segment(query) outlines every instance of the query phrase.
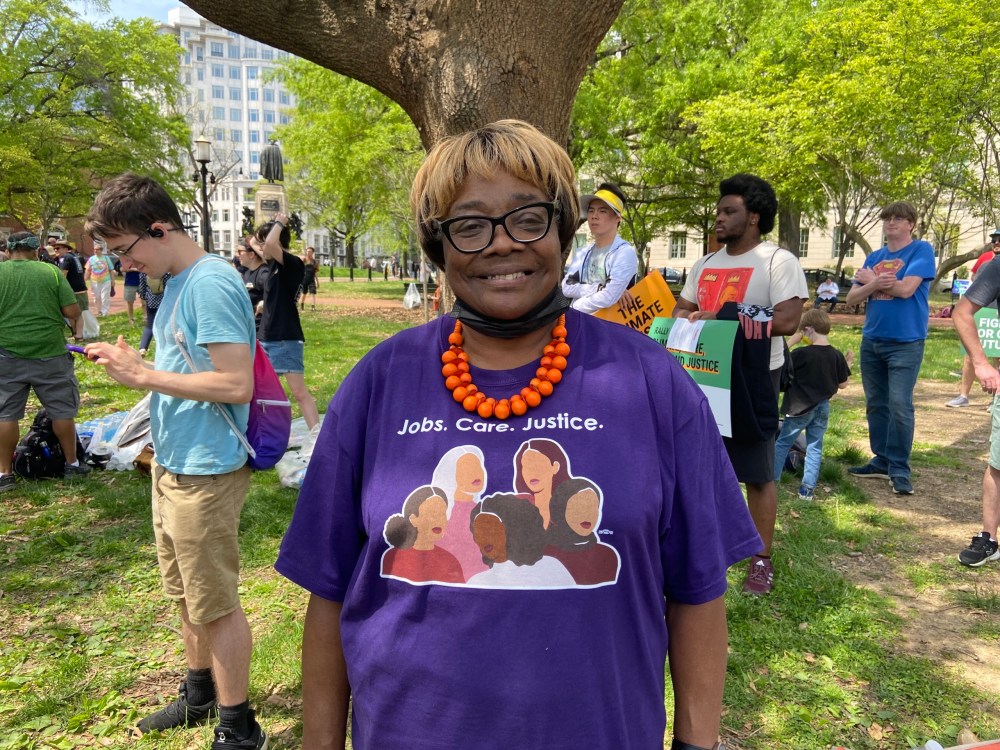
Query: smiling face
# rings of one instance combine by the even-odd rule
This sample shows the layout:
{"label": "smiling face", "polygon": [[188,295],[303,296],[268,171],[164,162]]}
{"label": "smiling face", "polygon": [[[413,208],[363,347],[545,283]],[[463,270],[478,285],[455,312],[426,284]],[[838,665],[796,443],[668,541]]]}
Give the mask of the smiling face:
{"label": "smiling face", "polygon": [[582,537],[588,536],[594,533],[599,522],[600,500],[596,492],[591,489],[585,489],[571,496],[567,502],[565,515],[567,524],[573,532]]}
{"label": "smiling face", "polygon": [[438,496],[434,495],[421,502],[416,514],[411,514],[408,519],[417,531],[417,539],[413,546],[417,549],[428,549],[443,536],[446,523],[446,514],[447,504],[445,500]]}
{"label": "smiling face", "polygon": [[[554,217],[548,231],[541,239],[528,243],[512,241],[502,226],[496,227],[492,243],[483,252],[466,254],[456,250],[446,238],[443,242],[446,277],[456,296],[482,314],[503,320],[510,320],[521,316],[541,304],[552,292],[561,278],[561,251],[556,219]],[[532,185],[504,172],[488,179],[471,175],[458,193],[445,219],[469,215],[497,217],[526,204],[549,201],[553,198]]]}
{"label": "smiling face", "polygon": [[491,513],[482,513],[474,519],[472,526],[473,537],[484,558],[500,563],[505,562],[507,559],[505,527],[499,517]]}
{"label": "smiling face", "polygon": [[521,457],[521,476],[529,491],[535,494],[546,492],[551,492],[553,477],[558,473],[560,466],[558,462],[553,462],[540,452],[528,449]]}
{"label": "smiling face", "polygon": [[456,474],[456,495],[454,499],[471,500],[473,496],[482,492],[484,483],[484,470],[478,457],[471,453],[467,453],[458,458],[455,466]]}

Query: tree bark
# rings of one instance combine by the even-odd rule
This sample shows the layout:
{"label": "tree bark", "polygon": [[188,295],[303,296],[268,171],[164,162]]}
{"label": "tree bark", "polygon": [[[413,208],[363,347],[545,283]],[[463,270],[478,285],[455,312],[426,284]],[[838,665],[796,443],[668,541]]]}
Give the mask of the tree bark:
{"label": "tree bark", "polygon": [[788,250],[798,258],[800,255],[800,225],[801,213],[797,208],[785,206],[779,208],[779,246]]}
{"label": "tree bark", "polygon": [[305,0],[270,2],[259,0],[192,0],[187,3],[194,10],[223,27],[284,50],[372,86],[401,105],[415,123],[425,148],[447,135],[463,132],[499,119],[516,118],[531,122],[559,143],[566,144],[573,100],[591,57],[622,6],[623,0],[594,3],[542,0],[526,3],[486,0],[473,3],[460,0]]}

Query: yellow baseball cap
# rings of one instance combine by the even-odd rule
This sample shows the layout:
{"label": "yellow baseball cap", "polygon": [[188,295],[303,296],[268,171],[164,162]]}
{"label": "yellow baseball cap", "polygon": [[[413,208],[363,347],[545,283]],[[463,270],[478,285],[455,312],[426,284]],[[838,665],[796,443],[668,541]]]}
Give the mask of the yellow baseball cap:
{"label": "yellow baseball cap", "polygon": [[581,196],[580,205],[581,214],[586,214],[589,208],[590,203],[595,200],[600,200],[610,207],[620,218],[623,214],[624,206],[622,200],[610,190],[602,189],[593,194],[589,194]]}

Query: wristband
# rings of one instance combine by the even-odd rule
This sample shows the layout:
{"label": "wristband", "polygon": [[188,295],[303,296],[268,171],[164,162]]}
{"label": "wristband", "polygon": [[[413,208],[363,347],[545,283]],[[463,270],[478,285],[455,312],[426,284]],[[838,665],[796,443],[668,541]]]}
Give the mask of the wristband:
{"label": "wristband", "polygon": [[274,220],[274,223],[282,227],[282,228],[286,228],[286,225],[283,223],[277,220]]}
{"label": "wristband", "polygon": [[711,748],[705,748],[681,741],[676,738],[674,738],[671,745],[671,750],[725,750],[724,745],[720,742],[715,743]]}

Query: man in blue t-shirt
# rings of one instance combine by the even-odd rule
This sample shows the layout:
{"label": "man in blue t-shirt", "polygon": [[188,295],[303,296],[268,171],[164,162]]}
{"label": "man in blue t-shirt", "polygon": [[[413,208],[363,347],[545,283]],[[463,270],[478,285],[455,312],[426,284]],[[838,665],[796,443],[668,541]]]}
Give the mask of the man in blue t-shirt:
{"label": "man in blue t-shirt", "polygon": [[165,594],[179,603],[188,671],[177,700],[138,722],[142,732],[194,725],[218,714],[219,723],[214,732],[213,750],[262,750],[268,742],[247,702],[252,636],[239,599],[239,520],[251,476],[244,447],[222,412],[226,411],[239,429],[246,430],[253,384],[254,319],[242,279],[227,261],[207,255],[185,231],[175,203],[153,179],[125,173],[105,185],[87,216],[86,232],[107,242],[110,251],[120,258],[126,270],[136,269],[155,279],[171,274],[153,330],[156,341],[155,366],[148,363],[119,336],[117,343],[90,343],[86,352],[117,381],[129,387],[152,392],[150,404],[151,432],[157,456],[153,465],[153,525]]}
{"label": "man in blue t-shirt", "polygon": [[866,465],[849,468],[850,473],[859,477],[889,478],[895,494],[913,494],[909,461],[915,424],[913,394],[922,359],[928,328],[930,283],[935,274],[934,252],[931,244],[911,237],[918,218],[916,209],[908,202],[894,202],[880,212],[887,245],[868,255],[863,266],[857,273],[846,299],[846,305],[856,305],[867,299],[866,314],[860,356],[871,450],[874,456]]}

